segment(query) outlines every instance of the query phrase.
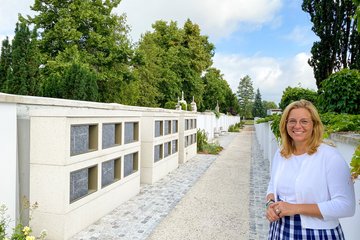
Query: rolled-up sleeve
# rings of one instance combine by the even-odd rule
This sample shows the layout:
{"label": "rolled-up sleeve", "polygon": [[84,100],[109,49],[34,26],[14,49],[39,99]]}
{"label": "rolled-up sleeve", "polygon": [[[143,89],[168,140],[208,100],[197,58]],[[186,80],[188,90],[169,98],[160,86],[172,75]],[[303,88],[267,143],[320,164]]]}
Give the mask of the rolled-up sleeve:
{"label": "rolled-up sleeve", "polygon": [[349,166],[342,157],[341,155],[336,153],[326,160],[326,178],[328,185],[328,189],[330,196],[330,200],[318,203],[319,208],[324,220],[331,220],[346,217],[352,217],[355,213],[356,204],[355,197],[354,188],[354,184],[351,178]]}

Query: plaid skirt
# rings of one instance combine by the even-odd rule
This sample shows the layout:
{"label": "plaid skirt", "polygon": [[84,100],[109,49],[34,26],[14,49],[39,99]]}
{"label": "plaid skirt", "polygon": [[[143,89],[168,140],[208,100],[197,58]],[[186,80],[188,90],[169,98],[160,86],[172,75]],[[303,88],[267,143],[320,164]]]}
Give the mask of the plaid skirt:
{"label": "plaid skirt", "polygon": [[269,233],[268,240],[345,240],[343,232],[340,223],[336,228],[332,229],[306,229],[301,227],[301,220],[300,215],[295,215],[293,216],[288,216],[281,218],[277,221],[270,223],[270,228]]}

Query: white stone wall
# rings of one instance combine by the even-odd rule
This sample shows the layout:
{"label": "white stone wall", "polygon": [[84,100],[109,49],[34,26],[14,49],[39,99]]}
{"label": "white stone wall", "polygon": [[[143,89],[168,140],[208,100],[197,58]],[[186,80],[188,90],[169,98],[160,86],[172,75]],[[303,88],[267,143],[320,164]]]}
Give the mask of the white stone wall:
{"label": "white stone wall", "polygon": [[227,132],[230,126],[240,122],[240,117],[238,116],[230,116],[223,114],[220,115],[220,118],[216,118],[215,114],[211,112],[206,112],[202,113],[198,113],[197,116],[197,120],[198,124],[197,128],[201,130],[204,130],[208,138],[208,142],[214,140],[223,130],[223,132]]}
{"label": "white stone wall", "polygon": [[[359,222],[360,224],[360,179],[356,180],[354,185],[355,189],[355,193],[357,202],[355,215],[350,218],[345,218],[341,219],[341,223],[345,233],[345,238],[350,240],[354,239],[358,239],[360,235]],[[353,154],[356,148],[360,143],[360,137],[358,134],[356,138],[349,137],[342,134],[331,134],[330,138],[335,144],[338,149],[348,164],[350,164]]]}
{"label": "white stone wall", "polygon": [[[17,197],[18,184],[17,171],[17,125],[16,104],[12,103],[4,103],[0,102],[0,154],[1,152],[0,161],[0,204],[4,204],[8,207],[7,215],[8,213],[12,220],[18,218],[16,213],[18,200]],[[8,227],[8,230],[12,229],[15,226],[13,220]]]}
{"label": "white stone wall", "polygon": [[[39,233],[42,229],[48,229],[48,239],[66,239],[84,228],[115,208],[120,204],[138,193],[140,189],[140,182],[153,183],[196,155],[196,135],[197,129],[204,129],[209,136],[210,140],[214,138],[214,131],[227,131],[229,126],[239,122],[239,117],[222,115],[218,120],[213,113],[203,113],[169,110],[158,108],[149,108],[79,101],[12,95],[0,93],[0,147],[1,153],[0,182],[1,190],[0,201],[7,205],[12,219],[17,219],[16,215],[19,211],[17,204],[19,196],[24,196],[29,199],[31,203],[38,202],[40,207],[34,211],[31,223],[35,234]],[[73,141],[71,130],[73,126],[89,126],[89,151],[79,154],[73,154],[71,146]],[[70,194],[71,179],[78,171],[88,174],[87,180],[89,188],[85,194],[78,198]],[[178,152],[154,163],[154,147],[176,139],[178,140]],[[163,121],[178,120],[178,132],[154,138],[154,122],[158,120]],[[109,148],[102,146],[103,130],[106,124],[115,125],[115,135],[121,135],[121,142]],[[120,172],[115,181],[106,186],[102,185],[103,164],[114,160],[115,170]],[[124,145],[124,125],[129,122],[137,123],[138,130],[137,141]],[[137,152],[136,170],[126,178],[124,171],[124,157]],[[191,127],[186,129],[185,123],[191,123]],[[12,221],[10,227],[16,223]]]}

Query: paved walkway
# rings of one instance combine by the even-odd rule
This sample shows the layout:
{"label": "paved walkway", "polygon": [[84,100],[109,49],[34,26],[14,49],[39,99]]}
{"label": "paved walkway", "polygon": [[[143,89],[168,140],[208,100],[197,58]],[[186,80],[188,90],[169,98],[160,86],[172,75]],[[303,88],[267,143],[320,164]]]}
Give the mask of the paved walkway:
{"label": "paved walkway", "polygon": [[97,222],[80,232],[72,238],[73,240],[88,239],[94,240],[141,239],[157,240],[166,239],[246,239],[266,239],[268,224],[264,218],[264,199],[268,178],[268,161],[264,160],[257,144],[252,127],[247,127],[239,133],[229,133],[217,139],[224,149],[219,156],[199,154],[159,181],[151,185],[143,185],[139,194],[123,204]]}

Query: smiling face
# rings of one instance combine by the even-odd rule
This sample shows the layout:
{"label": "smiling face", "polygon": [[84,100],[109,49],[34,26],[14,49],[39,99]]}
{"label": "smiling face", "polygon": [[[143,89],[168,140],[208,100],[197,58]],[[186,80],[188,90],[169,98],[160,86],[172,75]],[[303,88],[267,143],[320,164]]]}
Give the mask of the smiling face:
{"label": "smiling face", "polygon": [[313,130],[313,124],[310,112],[307,109],[303,108],[295,108],[297,109],[292,109],[289,114],[287,120],[287,124],[286,126],[287,132],[292,139],[296,148],[300,147],[301,148],[306,148],[306,144],[311,137]]}

